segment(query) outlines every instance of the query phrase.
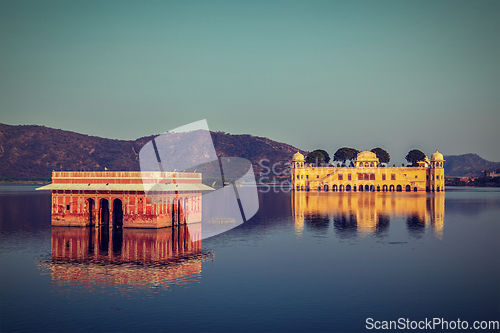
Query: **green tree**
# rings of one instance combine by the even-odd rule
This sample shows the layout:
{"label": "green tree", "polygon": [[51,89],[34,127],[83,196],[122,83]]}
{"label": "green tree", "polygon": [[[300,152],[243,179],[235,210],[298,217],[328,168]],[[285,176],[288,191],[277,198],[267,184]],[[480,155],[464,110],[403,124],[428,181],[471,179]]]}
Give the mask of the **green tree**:
{"label": "green tree", "polygon": [[316,151],[321,152],[325,158],[325,162],[324,160],[325,163],[329,163],[331,159],[329,154],[325,150],[319,149],[315,150]]}
{"label": "green tree", "polygon": [[414,166],[420,161],[424,161],[426,156],[423,152],[417,149],[412,149],[414,150],[409,151],[405,158],[406,160]]}
{"label": "green tree", "polygon": [[321,151],[316,150],[307,154],[305,160],[306,163],[314,163],[318,164],[325,163],[326,160],[325,157]]}
{"label": "green tree", "polygon": [[372,149],[371,152],[375,153],[380,163],[389,163],[390,159],[390,156],[388,152],[381,148],[377,147]]}
{"label": "green tree", "polygon": [[345,163],[346,160],[354,160],[357,156],[357,155],[360,151],[356,149],[347,147],[342,147],[344,148],[340,148],[335,152],[334,157],[334,161],[340,161],[344,163]]}
{"label": "green tree", "polygon": [[[308,154],[309,157],[309,154],[320,152],[323,156],[323,162],[318,162],[321,163],[328,163],[330,162],[330,158],[329,154],[325,150],[319,149],[317,149]],[[306,162],[308,163],[316,163],[316,162],[315,158],[309,162],[307,159],[307,155],[306,158]]]}

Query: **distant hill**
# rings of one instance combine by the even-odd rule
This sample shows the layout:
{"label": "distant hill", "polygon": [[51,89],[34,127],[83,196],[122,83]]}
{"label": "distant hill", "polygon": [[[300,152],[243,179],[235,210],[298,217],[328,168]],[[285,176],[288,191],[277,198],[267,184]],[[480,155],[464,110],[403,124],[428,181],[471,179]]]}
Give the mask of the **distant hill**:
{"label": "distant hill", "polygon": [[[135,140],[117,140],[85,135],[73,132],[33,125],[21,125],[17,126],[0,124],[0,180],[45,179],[50,179],[52,170],[85,171],[113,170],[132,171],[140,171],[138,154],[144,144],[150,141],[155,135],[139,138]],[[264,165],[271,167],[275,163],[281,163],[277,170],[282,171],[286,162],[298,151],[305,155],[307,151],[301,150],[287,144],[278,142],[267,138],[248,135],[234,135],[222,132],[211,132],[215,148],[219,156],[235,156],[247,158],[251,161],[257,178],[266,173],[267,169],[260,166],[259,162],[265,159]],[[459,177],[467,176],[472,177],[481,176],[482,171],[500,169],[500,162],[490,162],[475,154],[445,156],[445,175]]]}
{"label": "distant hill", "polygon": [[[43,179],[50,179],[52,170],[81,171],[96,171],[103,170],[140,171],[138,154],[144,144],[150,141],[155,135],[144,137],[131,141],[109,139],[35,125],[22,125],[16,126],[4,124],[0,124],[0,180]],[[235,156],[247,158],[251,161],[257,178],[268,170],[259,165],[259,160],[268,159],[264,164],[271,167],[273,163],[282,162],[278,170],[283,170],[283,163],[289,161],[298,150],[304,154],[308,153],[290,145],[274,141],[267,138],[248,135],[233,135],[221,132],[211,132],[212,137],[216,151],[219,156]]]}
{"label": "distant hill", "polygon": [[477,177],[481,176],[483,171],[488,170],[494,170],[500,168],[500,162],[491,162],[486,160],[482,158],[476,154],[468,153],[470,154],[458,155],[450,155],[444,156],[445,161],[444,166],[445,172],[445,176],[464,177]]}

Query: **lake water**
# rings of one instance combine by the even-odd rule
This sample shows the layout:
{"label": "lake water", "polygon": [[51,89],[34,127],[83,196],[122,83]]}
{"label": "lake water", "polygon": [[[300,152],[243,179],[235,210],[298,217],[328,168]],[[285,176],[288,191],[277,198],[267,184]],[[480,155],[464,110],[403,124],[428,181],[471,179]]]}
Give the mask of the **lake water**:
{"label": "lake water", "polygon": [[[90,228],[50,228],[51,194],[33,190],[38,186],[20,185],[1,185],[0,190],[0,303],[0,331],[56,332],[147,331],[178,332],[354,332],[367,331],[367,318],[377,321],[397,321],[401,318],[408,323],[437,319],[454,323],[466,321],[469,328],[477,321],[499,321],[500,315],[500,189],[448,188],[446,193],[290,193],[277,188],[266,193],[259,193],[260,209],[256,216],[234,229],[196,243],[190,242],[184,229],[180,228],[152,231],[124,229],[120,232]],[[435,330],[445,331],[441,323]]]}

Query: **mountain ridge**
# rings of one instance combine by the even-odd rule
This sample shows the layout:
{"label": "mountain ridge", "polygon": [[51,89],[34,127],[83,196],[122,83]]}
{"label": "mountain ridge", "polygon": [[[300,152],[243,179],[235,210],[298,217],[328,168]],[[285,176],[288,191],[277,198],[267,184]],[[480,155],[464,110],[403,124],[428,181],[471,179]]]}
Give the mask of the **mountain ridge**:
{"label": "mountain ridge", "polygon": [[[38,125],[10,125],[0,123],[0,180],[32,179],[37,178],[50,180],[52,170],[75,171],[98,171],[106,169],[112,171],[140,171],[139,151],[145,144],[158,135],[145,136],[134,140],[121,140],[104,138]],[[267,174],[266,166],[270,167],[275,163],[280,163],[275,170],[282,172],[285,168],[284,161],[289,161],[292,155],[298,151],[306,155],[307,152],[285,143],[281,143],[267,138],[244,134],[234,135],[222,132],[211,132],[212,139],[218,156],[237,156],[249,159],[252,163],[256,177]],[[261,163],[265,159],[270,160]]]}
{"label": "mountain ridge", "polygon": [[[105,138],[37,125],[10,125],[0,123],[0,180],[33,179],[37,178],[50,180],[52,170],[79,171],[95,171],[103,170],[140,171],[138,155],[141,147],[158,135],[145,136],[134,140],[122,140]],[[269,167],[276,163],[276,171],[281,172],[285,169],[285,165],[298,150],[305,155],[307,151],[299,149],[291,145],[272,140],[268,138],[255,136],[248,134],[231,134],[223,132],[211,132],[212,139],[218,156],[235,156],[247,158],[251,161],[257,178],[268,177],[272,180],[275,175],[268,174]],[[500,169],[500,162],[487,161],[476,154],[469,153],[460,155],[445,155],[445,175],[451,177],[474,177],[481,176],[484,170]]]}
{"label": "mountain ridge", "polygon": [[500,169],[500,162],[496,162],[488,161],[484,159],[478,155],[473,153],[466,153],[468,154],[454,155],[444,155],[445,162],[444,165],[445,172],[445,176],[456,177],[478,177],[483,175],[483,171],[490,170]]}

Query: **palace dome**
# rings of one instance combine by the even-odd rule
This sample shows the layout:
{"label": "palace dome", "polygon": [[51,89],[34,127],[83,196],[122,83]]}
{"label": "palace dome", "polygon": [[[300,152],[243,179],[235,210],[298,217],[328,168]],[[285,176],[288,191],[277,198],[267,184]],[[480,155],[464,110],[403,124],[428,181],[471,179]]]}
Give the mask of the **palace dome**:
{"label": "palace dome", "polygon": [[302,155],[299,151],[293,155],[292,160],[294,162],[303,162],[305,160],[304,155]]}
{"label": "palace dome", "polygon": [[444,161],[443,155],[436,150],[436,152],[435,153],[431,155],[431,161]]}
{"label": "palace dome", "polygon": [[358,152],[356,161],[378,161],[376,154],[370,151],[363,151],[359,153]]}

